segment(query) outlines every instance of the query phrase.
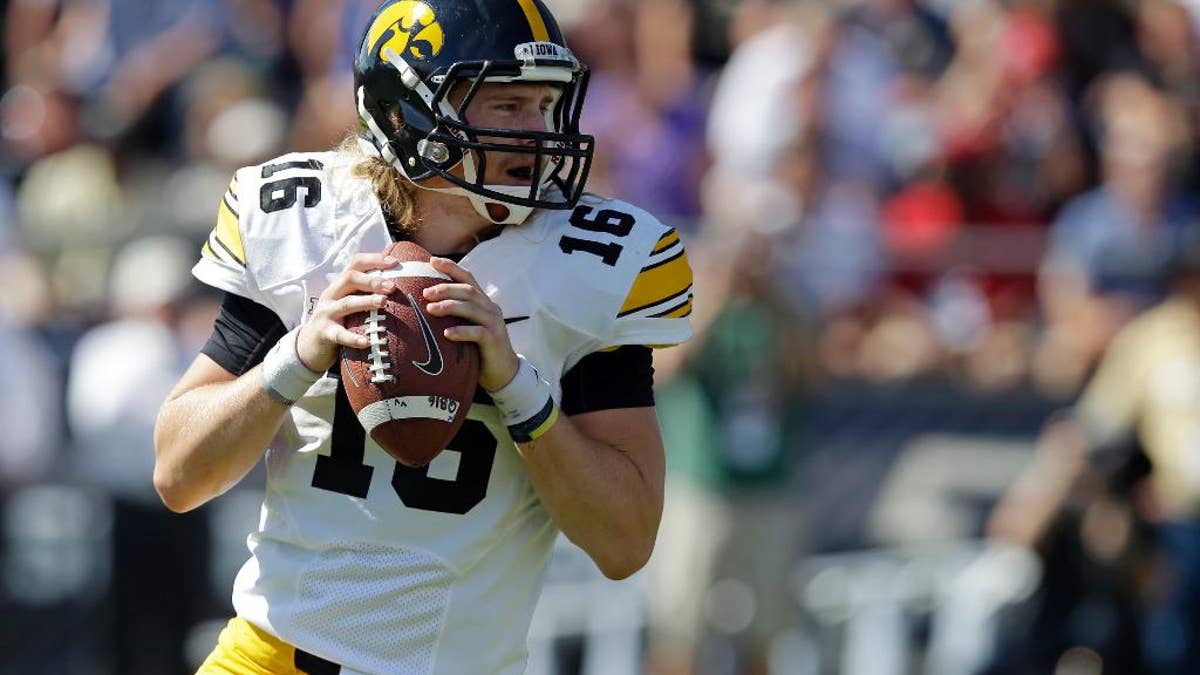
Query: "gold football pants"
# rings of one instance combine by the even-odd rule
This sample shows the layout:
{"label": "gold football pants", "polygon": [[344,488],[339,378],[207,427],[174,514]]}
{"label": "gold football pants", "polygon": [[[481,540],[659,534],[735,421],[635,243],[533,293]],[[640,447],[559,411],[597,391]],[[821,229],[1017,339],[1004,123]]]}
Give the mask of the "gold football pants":
{"label": "gold football pants", "polygon": [[239,617],[230,620],[219,636],[217,645],[198,670],[197,675],[322,675],[339,672],[339,667],[302,651]]}

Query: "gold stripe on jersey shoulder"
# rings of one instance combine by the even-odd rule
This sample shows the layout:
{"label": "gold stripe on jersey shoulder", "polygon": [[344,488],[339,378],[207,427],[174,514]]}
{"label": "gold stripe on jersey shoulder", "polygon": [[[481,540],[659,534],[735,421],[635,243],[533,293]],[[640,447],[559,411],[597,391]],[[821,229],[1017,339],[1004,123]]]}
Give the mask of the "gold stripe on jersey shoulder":
{"label": "gold stripe on jersey shoulder", "polygon": [[673,245],[679,241],[679,235],[674,229],[670,229],[667,233],[662,236],[655,245],[650,255],[654,255],[660,253]]}
{"label": "gold stripe on jersey shoulder", "polygon": [[246,263],[246,257],[240,232],[238,218],[223,198],[218,210],[217,224],[214,230],[216,238],[243,267]]}
{"label": "gold stripe on jersey shoulder", "polygon": [[693,296],[690,292],[685,301],[660,313],[652,315],[656,318],[682,318],[690,315],[693,307]]}
{"label": "gold stripe on jersey shoulder", "polygon": [[226,265],[244,266],[235,256],[231,250],[218,237],[215,228],[210,234],[207,241],[207,246],[209,250],[213,255],[214,259]]}
{"label": "gold stripe on jersey shoulder", "polygon": [[692,274],[685,251],[681,250],[678,254],[643,269],[637,278],[618,314],[623,315],[658,304],[679,295],[690,287],[692,282]]}
{"label": "gold stripe on jersey shoulder", "polygon": [[649,318],[656,318],[661,317],[664,312],[673,310],[678,304],[685,301],[689,296],[693,286],[689,285],[677,294],[663,298],[659,298],[643,305],[631,307],[618,313],[618,318],[645,311],[665,307],[670,308],[649,315]]}

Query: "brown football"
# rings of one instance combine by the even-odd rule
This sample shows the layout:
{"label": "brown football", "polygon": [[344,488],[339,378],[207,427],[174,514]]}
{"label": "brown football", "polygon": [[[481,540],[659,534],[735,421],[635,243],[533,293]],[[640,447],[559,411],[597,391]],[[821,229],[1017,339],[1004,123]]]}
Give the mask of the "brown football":
{"label": "brown football", "polygon": [[346,328],[373,340],[366,349],[342,348],[341,377],[349,402],[367,432],[387,453],[408,467],[426,466],[453,438],[465,420],[477,386],[480,364],[479,350],[474,343],[449,341],[443,334],[445,328],[463,323],[456,318],[430,316],[421,291],[449,279],[429,266],[430,253],[412,242],[395,242],[385,251],[400,261],[395,268],[377,272],[397,284],[381,309],[345,317]]}

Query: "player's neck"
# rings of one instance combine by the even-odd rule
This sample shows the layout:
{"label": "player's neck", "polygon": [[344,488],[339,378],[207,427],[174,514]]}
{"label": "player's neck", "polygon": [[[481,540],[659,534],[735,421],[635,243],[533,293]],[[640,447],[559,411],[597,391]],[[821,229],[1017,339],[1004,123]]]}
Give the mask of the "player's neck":
{"label": "player's neck", "polygon": [[467,199],[460,196],[421,190],[417,196],[421,221],[414,237],[415,242],[435,255],[460,254],[468,252],[480,241],[494,235],[495,225],[478,214]]}

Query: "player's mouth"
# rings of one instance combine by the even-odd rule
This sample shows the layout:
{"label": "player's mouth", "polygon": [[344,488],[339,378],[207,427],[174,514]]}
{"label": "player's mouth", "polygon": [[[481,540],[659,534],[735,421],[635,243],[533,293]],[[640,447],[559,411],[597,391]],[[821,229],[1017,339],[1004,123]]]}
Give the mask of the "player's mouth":
{"label": "player's mouth", "polygon": [[525,165],[511,167],[505,171],[505,175],[520,183],[527,183],[533,178],[533,164]]}

